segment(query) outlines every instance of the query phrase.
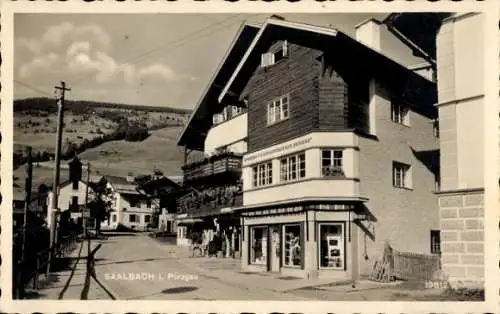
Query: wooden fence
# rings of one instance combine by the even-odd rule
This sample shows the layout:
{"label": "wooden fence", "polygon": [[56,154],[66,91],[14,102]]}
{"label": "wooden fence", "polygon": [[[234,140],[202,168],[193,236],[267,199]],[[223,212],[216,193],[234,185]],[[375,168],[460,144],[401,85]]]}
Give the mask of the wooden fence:
{"label": "wooden fence", "polygon": [[[16,295],[16,298],[23,298],[24,288],[31,283],[33,289],[38,289],[38,279],[40,274],[46,274],[46,270],[49,257],[50,248],[47,248],[38,252],[34,255],[28,256],[23,260],[18,261],[14,263],[13,275],[16,280],[13,281],[13,291]],[[54,251],[54,258],[60,258],[65,256],[77,247],[78,234],[74,233],[61,237],[56,246],[51,249]]]}
{"label": "wooden fence", "polygon": [[440,255],[434,254],[420,254],[408,252],[401,252],[394,250],[393,253],[393,262],[394,268],[393,273],[395,278],[405,280],[415,280],[426,281],[433,280],[437,276],[441,269]]}

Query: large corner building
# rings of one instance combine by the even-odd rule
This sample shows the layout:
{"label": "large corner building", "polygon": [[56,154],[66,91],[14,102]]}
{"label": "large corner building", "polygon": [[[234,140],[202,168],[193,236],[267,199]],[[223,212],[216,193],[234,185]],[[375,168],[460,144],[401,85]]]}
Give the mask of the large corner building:
{"label": "large corner building", "polygon": [[238,253],[243,271],[279,272],[286,276],[309,278],[356,279],[371,272],[375,260],[381,258],[387,243],[396,250],[426,254],[440,254],[440,226],[438,200],[439,180],[439,141],[437,135],[437,90],[431,65],[424,62],[419,68],[409,68],[385,54],[381,38],[386,25],[373,19],[362,22],[356,28],[356,39],[336,29],[292,22],[278,18],[270,18],[262,25],[243,25],[214,75],[177,143],[189,150],[205,151],[206,158],[184,165],[185,183],[193,187],[192,199],[183,199],[182,212],[179,216],[179,241],[188,243],[185,235],[191,230],[207,228],[229,230],[231,244]]}

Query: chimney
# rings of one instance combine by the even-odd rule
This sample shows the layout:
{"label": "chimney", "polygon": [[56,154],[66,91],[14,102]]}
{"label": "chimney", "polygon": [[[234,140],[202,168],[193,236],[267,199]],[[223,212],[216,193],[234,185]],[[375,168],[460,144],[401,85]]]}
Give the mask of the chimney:
{"label": "chimney", "polygon": [[82,179],[82,170],[83,166],[81,162],[77,156],[76,156],[68,163],[69,167],[69,178],[72,183],[77,186],[78,182]]}
{"label": "chimney", "polygon": [[355,26],[356,32],[356,39],[367,46],[377,51],[381,51],[381,33],[380,35],[381,22],[375,19],[371,18],[364,21]]}

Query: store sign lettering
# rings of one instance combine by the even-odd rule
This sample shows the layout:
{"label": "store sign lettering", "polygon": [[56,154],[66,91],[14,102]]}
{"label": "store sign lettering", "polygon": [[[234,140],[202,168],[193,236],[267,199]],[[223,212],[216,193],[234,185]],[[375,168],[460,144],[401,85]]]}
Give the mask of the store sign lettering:
{"label": "store sign lettering", "polygon": [[307,143],[311,142],[312,138],[313,137],[308,137],[310,138],[303,139],[299,141],[278,147],[263,153],[257,154],[253,156],[244,159],[245,163],[255,159],[260,158],[267,156],[271,154],[278,153],[307,144]]}

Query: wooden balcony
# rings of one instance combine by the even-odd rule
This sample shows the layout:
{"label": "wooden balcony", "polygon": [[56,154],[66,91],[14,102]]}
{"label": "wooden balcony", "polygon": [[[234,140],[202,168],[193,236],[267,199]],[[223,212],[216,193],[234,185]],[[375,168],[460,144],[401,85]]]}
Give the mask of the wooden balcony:
{"label": "wooden balcony", "polygon": [[211,187],[204,190],[193,192],[178,199],[178,213],[182,214],[185,213],[190,217],[202,217],[216,215],[224,213],[224,209],[242,206],[243,204],[243,196],[241,190],[238,186],[231,186],[227,187]]}
{"label": "wooden balcony", "polygon": [[188,164],[182,167],[184,178],[184,182],[203,181],[208,179],[212,180],[214,176],[221,176],[227,179],[226,174],[236,174],[235,178],[239,179],[239,175],[241,175],[242,160],[242,156],[234,153],[227,152],[221,154],[212,156],[199,161]]}

